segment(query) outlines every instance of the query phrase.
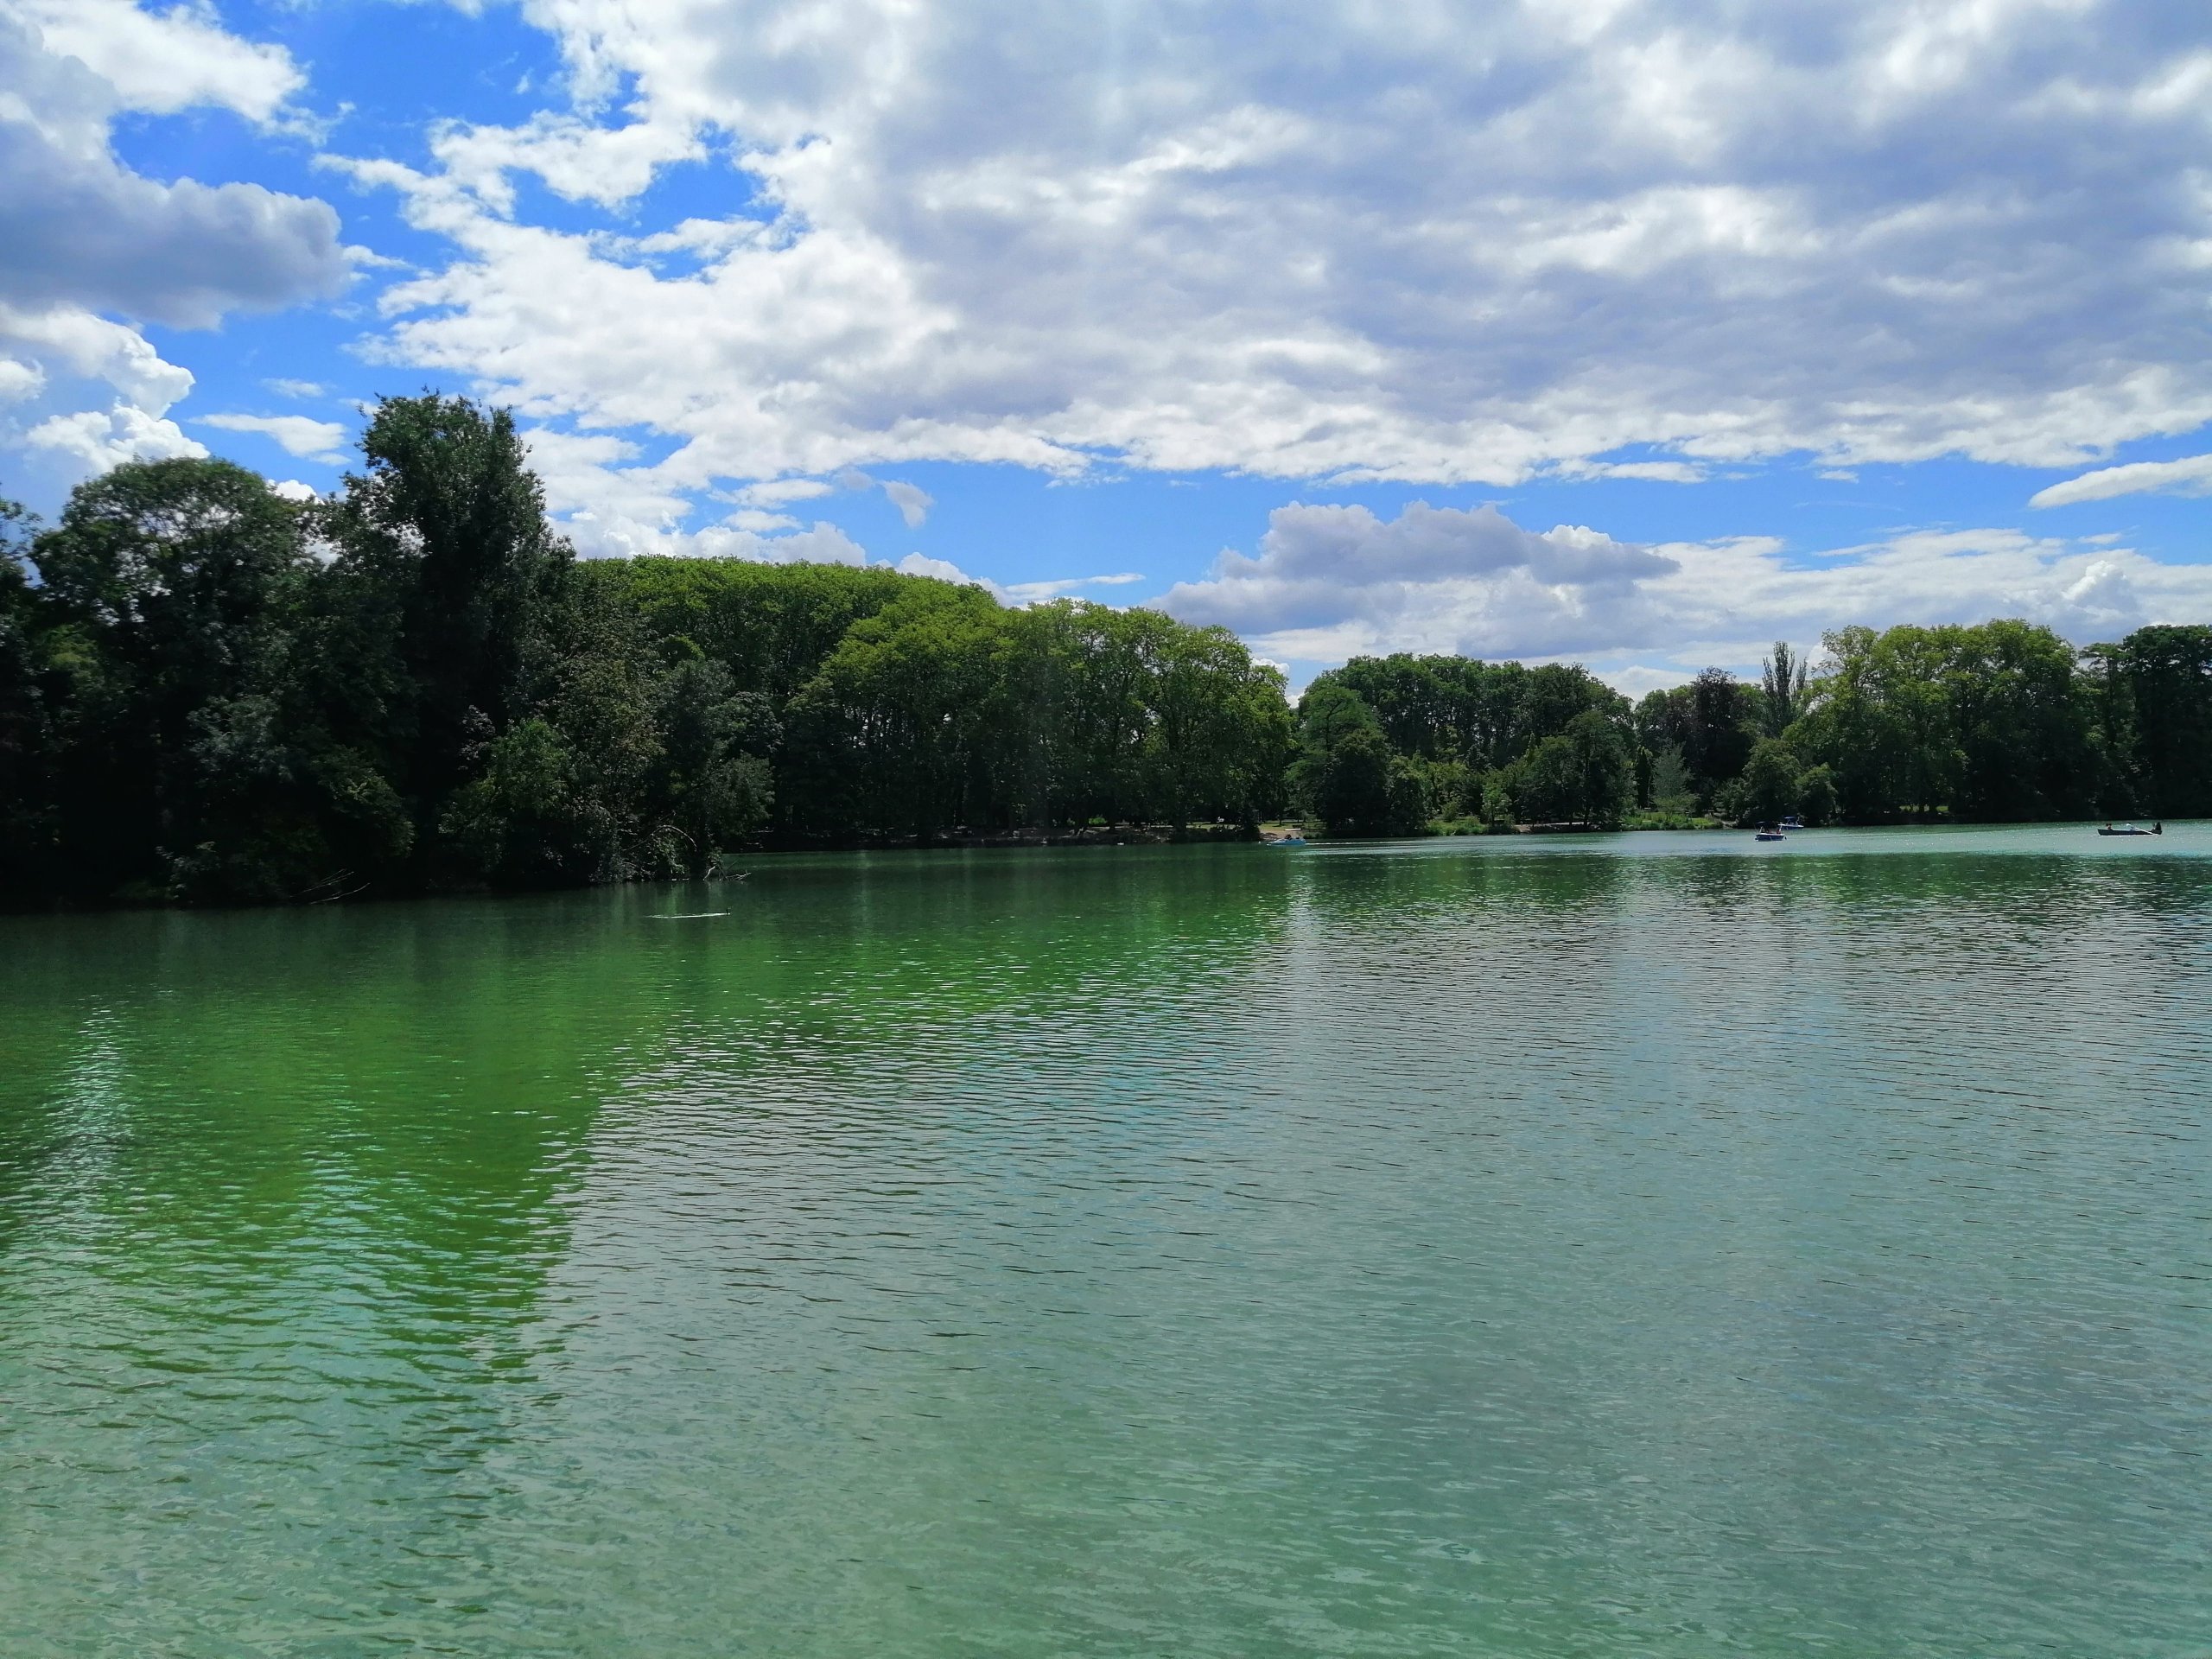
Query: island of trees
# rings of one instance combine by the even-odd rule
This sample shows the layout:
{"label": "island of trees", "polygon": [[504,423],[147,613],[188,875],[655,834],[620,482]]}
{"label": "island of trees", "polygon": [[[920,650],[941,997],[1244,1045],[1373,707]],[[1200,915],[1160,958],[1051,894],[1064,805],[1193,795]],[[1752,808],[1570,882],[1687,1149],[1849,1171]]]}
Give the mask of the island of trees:
{"label": "island of trees", "polygon": [[1010,609],[980,588],[873,568],[675,558],[578,562],[552,529],[512,417],[455,397],[385,400],[363,435],[364,467],[327,500],[296,503],[226,461],[132,462],[79,486],[49,529],[0,502],[0,894],[11,901],[307,902],[353,895],[711,874],[734,849],[1134,833],[1251,833],[1262,817],[1290,811],[1338,836],[1556,824],[1660,826],[1781,817],[1861,823],[2212,813],[2212,627],[2152,627],[2083,651],[2024,621],[1833,633],[1818,674],[1778,645],[1758,684],[1714,670],[1633,704],[1579,667],[1407,656],[1357,659],[1317,679],[1293,709],[1281,677],[1224,631],[1075,601]]}

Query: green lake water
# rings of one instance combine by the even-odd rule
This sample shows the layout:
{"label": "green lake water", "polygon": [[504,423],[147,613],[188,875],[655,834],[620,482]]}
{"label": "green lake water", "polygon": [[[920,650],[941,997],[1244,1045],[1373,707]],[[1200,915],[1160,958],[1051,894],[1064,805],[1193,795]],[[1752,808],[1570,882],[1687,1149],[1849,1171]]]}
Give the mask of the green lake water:
{"label": "green lake water", "polygon": [[1812,833],[1770,848],[1736,835],[763,859],[746,883],[266,912],[0,918],[0,1656],[939,1656],[945,1655],[2204,1656],[2212,1639],[2212,826],[2172,826],[2160,842],[2101,841],[2084,829]]}

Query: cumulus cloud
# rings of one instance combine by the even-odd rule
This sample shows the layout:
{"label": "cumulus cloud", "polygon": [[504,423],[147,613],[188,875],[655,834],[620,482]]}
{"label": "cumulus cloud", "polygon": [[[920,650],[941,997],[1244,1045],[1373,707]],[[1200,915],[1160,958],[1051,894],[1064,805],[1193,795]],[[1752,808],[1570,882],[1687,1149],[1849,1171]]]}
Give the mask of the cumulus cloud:
{"label": "cumulus cloud", "polygon": [[60,484],[125,459],[205,454],[167,416],[193,385],[189,372],[163,360],[137,329],[115,317],[203,327],[238,309],[267,309],[338,289],[349,269],[328,205],[244,183],[160,182],[134,173],[118,160],[109,141],[112,121],[128,111],[164,113],[213,104],[263,123],[278,119],[301,77],[285,53],[228,35],[204,6],[179,6],[158,16],[115,0],[0,0],[0,439]]}
{"label": "cumulus cloud", "polygon": [[178,4],[163,13],[143,11],[130,0],[6,0],[4,10],[41,31],[48,54],[77,60],[109,86],[124,108],[168,114],[197,106],[225,107],[260,123],[272,120],[305,79],[282,47],[246,41],[223,30],[208,5]]}
{"label": "cumulus cloud", "polygon": [[321,421],[301,416],[269,416],[226,413],[200,417],[197,423],[226,430],[252,433],[270,438],[292,456],[336,463],[343,461],[346,429],[340,423]]}
{"label": "cumulus cloud", "polygon": [[166,417],[168,410],[192,388],[190,372],[165,360],[137,330],[71,307],[25,310],[0,302],[0,381],[16,393],[0,404],[0,442],[16,448],[34,471],[66,483],[129,459],[205,454],[205,450]]}
{"label": "cumulus cloud", "polygon": [[7,358],[0,358],[0,403],[17,402],[35,395],[45,385],[46,378],[43,370],[35,364],[23,363]]}
{"label": "cumulus cloud", "polygon": [[984,586],[982,580],[969,575],[954,563],[917,553],[910,553],[899,561],[895,568],[902,574],[923,576],[963,585]]}
{"label": "cumulus cloud", "polygon": [[[565,54],[574,99],[518,125],[441,128],[430,171],[363,162],[356,176],[399,188],[416,224],[452,240],[452,263],[389,294],[385,356],[502,389],[538,416],[676,439],[657,476],[672,488],[932,458],[1081,471],[1103,454],[1139,467],[1503,485],[1540,473],[1694,481],[1713,465],[1806,450],[1832,466],[1946,454],[2048,466],[2093,462],[2119,442],[2212,419],[2201,282],[2212,260],[2212,23],[2149,0],[1868,0],[1856,6],[1700,7],[1679,0],[1484,8],[1319,3],[1287,20],[1221,4],[910,5],[899,0],[570,0],[529,10]],[[531,174],[570,199],[625,207],[673,162],[728,168],[733,212],[622,238],[531,221],[512,181]]]}
{"label": "cumulus cloud", "polygon": [[827,563],[857,566],[868,563],[865,550],[839,527],[825,521],[817,521],[804,531],[771,536],[733,526],[715,527],[699,532],[688,550],[707,556],[735,557],[775,563]]}
{"label": "cumulus cloud", "polygon": [[1395,520],[1380,520],[1363,509],[1294,505],[1276,511],[1255,557],[1224,551],[1207,580],[1176,585],[1154,602],[1185,620],[1229,625],[1271,657],[1322,663],[1395,651],[1453,652],[1489,658],[1582,658],[1645,685],[1678,679],[1706,663],[1748,663],[1777,637],[1808,641],[1844,624],[1973,622],[2003,614],[2045,622],[2076,641],[2110,637],[2149,622],[2189,620],[2212,610],[2212,565],[2162,564],[2127,548],[2037,538],[2009,529],[1915,533],[1806,558],[1767,537],[1637,547],[1572,526],[1534,535],[1490,508],[1465,513],[1413,505]]}
{"label": "cumulus cloud", "polygon": [[824,563],[858,566],[870,563],[865,548],[835,524],[819,520],[803,529],[789,528],[796,520],[742,510],[720,523],[688,531],[673,518],[655,524],[635,518],[607,516],[588,508],[572,512],[559,522],[582,556],[592,557],[671,556],[734,558],[768,563]]}
{"label": "cumulus cloud", "polygon": [[72,307],[38,310],[20,309],[0,301],[0,348],[35,360],[44,372],[78,379],[99,380],[136,405],[159,412],[184,397],[194,380],[188,372],[162,359],[153,346],[134,329]]}
{"label": "cumulus cloud", "polygon": [[73,470],[81,474],[104,472],[126,461],[206,456],[206,448],[184,435],[174,423],[130,404],[118,402],[105,410],[86,410],[51,416],[29,429],[23,441],[32,448],[51,451],[75,464]]}
{"label": "cumulus cloud", "polygon": [[255,184],[159,183],[123,168],[107,143],[108,123],[118,111],[139,106],[75,55],[63,56],[33,29],[0,15],[0,299],[17,306],[69,306],[190,327],[209,326],[231,309],[274,307],[339,289],[347,275],[334,212],[325,202],[276,194]]}
{"label": "cumulus cloud", "polygon": [[2098,469],[2041,490],[2030,499],[2031,506],[2049,508],[2137,493],[2159,493],[2193,496],[2212,493],[2212,454],[2166,461],[2134,463]]}
{"label": "cumulus cloud", "polygon": [[1380,639],[1401,632],[1431,637],[1450,634],[1471,654],[1493,655],[1509,634],[1521,643],[1516,654],[1550,655],[1579,648],[1573,641],[1619,630],[1646,604],[1642,585],[1680,568],[1666,556],[1574,525],[1533,534],[1489,505],[1466,512],[1415,502],[1389,521],[1363,507],[1293,504],[1273,512],[1256,557],[1224,550],[1207,580],[1175,585],[1158,603],[1184,620],[1222,625],[1300,659],[1345,655],[1367,645],[1333,650],[1330,641]]}

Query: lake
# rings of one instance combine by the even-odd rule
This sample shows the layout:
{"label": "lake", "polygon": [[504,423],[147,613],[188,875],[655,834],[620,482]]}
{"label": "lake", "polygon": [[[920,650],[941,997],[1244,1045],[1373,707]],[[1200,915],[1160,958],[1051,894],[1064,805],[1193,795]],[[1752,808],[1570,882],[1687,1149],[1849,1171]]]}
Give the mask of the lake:
{"label": "lake", "polygon": [[259,912],[0,918],[0,1653],[48,1656],[1433,1655],[2203,1656],[2212,1635],[2212,825],[2106,842],[2082,828],[1813,832],[1772,847],[1732,834],[764,859],[745,883]]}

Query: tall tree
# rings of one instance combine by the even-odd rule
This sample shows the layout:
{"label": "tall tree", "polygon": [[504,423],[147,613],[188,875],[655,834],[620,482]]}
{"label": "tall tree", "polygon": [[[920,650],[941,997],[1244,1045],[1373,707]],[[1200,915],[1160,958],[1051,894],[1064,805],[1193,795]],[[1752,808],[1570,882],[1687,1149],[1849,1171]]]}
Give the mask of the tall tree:
{"label": "tall tree", "polygon": [[792,704],[792,725],[815,768],[810,791],[818,823],[906,831],[926,842],[949,826],[969,823],[991,804],[988,763],[1004,749],[1003,703],[995,694],[1003,679],[1007,614],[982,589],[933,583],[855,626]]}
{"label": "tall tree", "polygon": [[2102,648],[2112,677],[2124,690],[2126,716],[2131,727],[2120,738],[2126,760],[2133,766],[2139,810],[2170,817],[2212,816],[2212,626],[2152,626],[2134,632],[2115,646]]}
{"label": "tall tree", "polygon": [[1766,736],[1780,737],[1806,709],[1808,684],[1808,663],[1795,654],[1787,641],[1777,641],[1762,666],[1763,720]]}
{"label": "tall tree", "polygon": [[324,516],[324,531],[371,606],[388,608],[393,670],[373,676],[392,695],[375,711],[396,782],[412,807],[422,847],[432,848],[452,795],[484,767],[492,744],[510,727],[535,715],[571,552],[546,522],[542,493],[510,410],[486,410],[466,399],[430,395],[383,400],[361,438],[365,470],[346,477],[343,492]]}
{"label": "tall tree", "polygon": [[1350,836],[1408,834],[1418,830],[1427,813],[1426,792],[1420,774],[1393,748],[1366,700],[1346,684],[1322,677],[1310,686],[1298,708],[1298,757],[1291,769],[1290,789],[1304,811],[1319,819],[1331,834]]}
{"label": "tall tree", "polygon": [[0,893],[13,882],[23,886],[53,880],[55,828],[52,811],[53,706],[59,678],[52,672],[47,625],[48,608],[28,577],[28,531],[35,522],[17,502],[0,497]]}
{"label": "tall tree", "polygon": [[296,509],[255,474],[222,461],[179,459],[125,464],[75,490],[55,527],[37,537],[32,552],[47,601],[92,645],[79,678],[60,785],[66,826],[82,877],[93,887],[204,883],[226,895],[241,880],[251,897],[260,881],[227,859],[225,849],[276,829],[296,764],[276,716],[289,640],[289,617],[308,569]]}

